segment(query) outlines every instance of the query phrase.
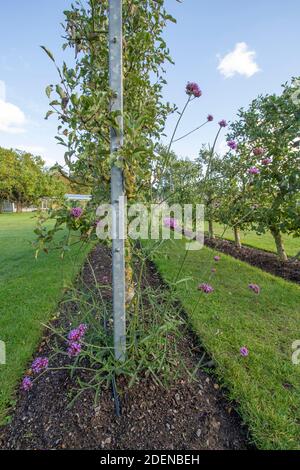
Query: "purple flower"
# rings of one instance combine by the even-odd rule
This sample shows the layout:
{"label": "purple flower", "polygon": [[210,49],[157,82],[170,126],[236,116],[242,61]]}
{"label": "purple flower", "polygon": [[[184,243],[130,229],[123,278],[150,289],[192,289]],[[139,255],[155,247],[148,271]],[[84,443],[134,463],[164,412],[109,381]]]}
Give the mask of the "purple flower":
{"label": "purple flower", "polygon": [[260,172],[259,168],[255,167],[252,167],[248,169],[248,173],[251,175],[256,175],[260,173]]}
{"label": "purple flower", "polygon": [[221,257],[220,259],[220,256],[216,255],[215,257],[214,255],[214,259],[216,262],[220,261]]}
{"label": "purple flower", "polygon": [[207,117],[207,121],[212,122],[214,119],[213,115],[209,114]]}
{"label": "purple flower", "polygon": [[205,293],[208,294],[213,292],[214,290],[212,286],[206,283],[203,283],[198,286],[198,290],[200,290]]}
{"label": "purple flower", "polygon": [[48,368],[49,361],[48,358],[38,357],[33,362],[31,366],[32,371],[36,374],[37,374],[44,370]]}
{"label": "purple flower", "polygon": [[232,150],[236,150],[238,146],[236,142],[233,140],[231,140],[227,142],[228,148],[229,146]]}
{"label": "purple flower", "polygon": [[217,269],[216,271],[216,268],[212,268],[211,271],[212,273],[216,273]]}
{"label": "purple flower", "polygon": [[76,207],[72,208],[70,212],[71,216],[75,218],[79,218],[82,214],[83,213],[83,209],[80,207]]}
{"label": "purple flower", "polygon": [[268,157],[264,158],[261,162],[264,166],[265,164],[265,166],[270,164],[271,162],[272,164],[272,159]]}
{"label": "purple flower", "polygon": [[32,387],[32,381],[30,377],[26,376],[25,376],[22,381],[21,388],[25,391],[29,391]]}
{"label": "purple flower", "polygon": [[189,96],[193,96],[197,98],[198,98],[202,95],[202,91],[200,89],[199,85],[196,83],[192,82],[188,82],[186,86],[186,92]]}
{"label": "purple flower", "polygon": [[79,355],[81,351],[81,347],[82,347],[80,343],[76,342],[70,342],[69,345],[67,352],[68,352],[69,357],[75,357]]}
{"label": "purple flower", "polygon": [[250,285],[249,283],[249,287],[248,285],[249,289],[250,289],[257,294],[261,293],[260,292],[260,287],[256,284],[251,283]]}
{"label": "purple flower", "polygon": [[165,226],[170,228],[174,229],[177,227],[177,223],[178,224],[176,219],[172,218],[165,218],[163,222]]}
{"label": "purple flower", "polygon": [[260,156],[264,154],[264,149],[261,147],[257,147],[253,149],[253,154],[256,156]]}
{"label": "purple flower", "polygon": [[226,125],[228,125],[226,120],[224,119],[220,121],[218,122],[220,123],[218,123],[220,127],[224,127],[224,128],[228,126]]}
{"label": "purple flower", "polygon": [[247,347],[244,346],[240,348],[240,353],[243,357],[247,357],[249,355],[249,351],[248,351]]}
{"label": "purple flower", "polygon": [[76,342],[80,341],[83,337],[87,329],[87,325],[85,324],[80,324],[77,328],[70,331],[68,335],[68,339],[70,343],[72,342]]}

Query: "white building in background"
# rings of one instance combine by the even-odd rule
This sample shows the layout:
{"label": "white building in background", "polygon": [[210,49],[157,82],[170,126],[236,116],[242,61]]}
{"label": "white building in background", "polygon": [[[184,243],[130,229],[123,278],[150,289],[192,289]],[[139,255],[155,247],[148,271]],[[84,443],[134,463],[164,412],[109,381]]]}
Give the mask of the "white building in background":
{"label": "white building in background", "polygon": [[91,200],[92,198],[92,196],[91,195],[75,194],[65,194],[65,198],[69,201],[80,201],[87,202]]}

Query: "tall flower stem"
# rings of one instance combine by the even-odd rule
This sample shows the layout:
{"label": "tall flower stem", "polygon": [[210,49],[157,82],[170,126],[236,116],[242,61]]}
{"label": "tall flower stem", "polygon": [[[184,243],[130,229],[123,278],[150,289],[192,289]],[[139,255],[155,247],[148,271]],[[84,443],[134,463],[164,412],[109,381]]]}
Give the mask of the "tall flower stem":
{"label": "tall flower stem", "polygon": [[162,177],[170,160],[170,153],[172,145],[174,141],[175,136],[179,125],[186,110],[189,104],[192,99],[191,96],[189,96],[181,112],[177,121],[167,149],[165,161],[162,170],[161,175]]}
{"label": "tall flower stem", "polygon": [[178,138],[174,140],[173,139],[173,143],[177,142],[185,138],[198,130],[207,124],[209,122],[208,120],[206,121],[202,124],[191,131]]}

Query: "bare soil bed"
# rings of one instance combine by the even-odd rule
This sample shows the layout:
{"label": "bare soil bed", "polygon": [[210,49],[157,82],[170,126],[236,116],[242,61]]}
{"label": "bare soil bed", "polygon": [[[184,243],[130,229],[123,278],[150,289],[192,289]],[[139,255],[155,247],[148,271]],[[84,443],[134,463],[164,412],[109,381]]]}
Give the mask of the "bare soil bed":
{"label": "bare soil bed", "polygon": [[[94,403],[94,394],[86,391],[72,407],[68,409],[69,397],[74,385],[67,370],[49,371],[37,382],[29,393],[20,392],[11,423],[0,430],[0,449],[124,449],[164,450],[245,449],[250,447],[247,429],[234,409],[233,404],[228,402],[213,377],[200,369],[197,376],[197,381],[190,381],[187,374],[175,380],[167,390],[145,377],[132,388],[128,389],[126,380],[119,378],[118,387],[121,394],[122,413],[120,417],[116,417],[111,389],[104,389],[97,403]],[[110,286],[111,257],[108,250],[99,244],[90,255],[90,260],[99,283],[106,277]],[[178,346],[187,364],[192,368],[198,363],[200,353],[199,342],[186,330],[183,338]],[[62,303],[60,318],[55,322],[66,325],[70,324],[70,315],[76,314],[76,304],[67,309]],[[38,351],[39,355],[49,355],[54,338],[51,333],[46,333]],[[149,266],[147,277],[149,282],[156,286],[161,285],[161,281],[153,266]],[[82,272],[84,279],[92,286],[94,281],[87,263]],[[57,366],[62,366],[67,359],[57,359]],[[109,288],[106,295],[110,295]]]}
{"label": "bare soil bed", "polygon": [[237,259],[244,261],[265,271],[293,282],[300,283],[300,261],[291,259],[284,262],[280,261],[274,253],[269,252],[246,246],[239,248],[235,246],[234,242],[219,238],[211,239],[205,236],[205,244],[209,247],[229,255]]}

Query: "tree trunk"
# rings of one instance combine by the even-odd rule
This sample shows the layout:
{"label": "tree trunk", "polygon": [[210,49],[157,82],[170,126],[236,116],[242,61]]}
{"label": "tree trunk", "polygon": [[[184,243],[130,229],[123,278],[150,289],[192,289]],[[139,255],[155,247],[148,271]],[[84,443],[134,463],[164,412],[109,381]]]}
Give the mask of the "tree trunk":
{"label": "tree trunk", "polygon": [[285,250],[281,234],[279,230],[275,229],[271,229],[272,236],[274,237],[275,242],[278,256],[281,261],[286,261],[288,258],[286,253]]}
{"label": "tree trunk", "polygon": [[22,211],[22,204],[21,202],[17,202],[16,205],[16,211],[17,213],[21,213]]}
{"label": "tree trunk", "polygon": [[240,232],[239,227],[235,226],[234,227],[234,233],[235,243],[236,247],[240,248],[242,247],[240,237]]}
{"label": "tree trunk", "polygon": [[209,237],[210,239],[214,239],[214,233],[213,224],[213,220],[211,219],[210,218],[208,222],[209,224]]}

